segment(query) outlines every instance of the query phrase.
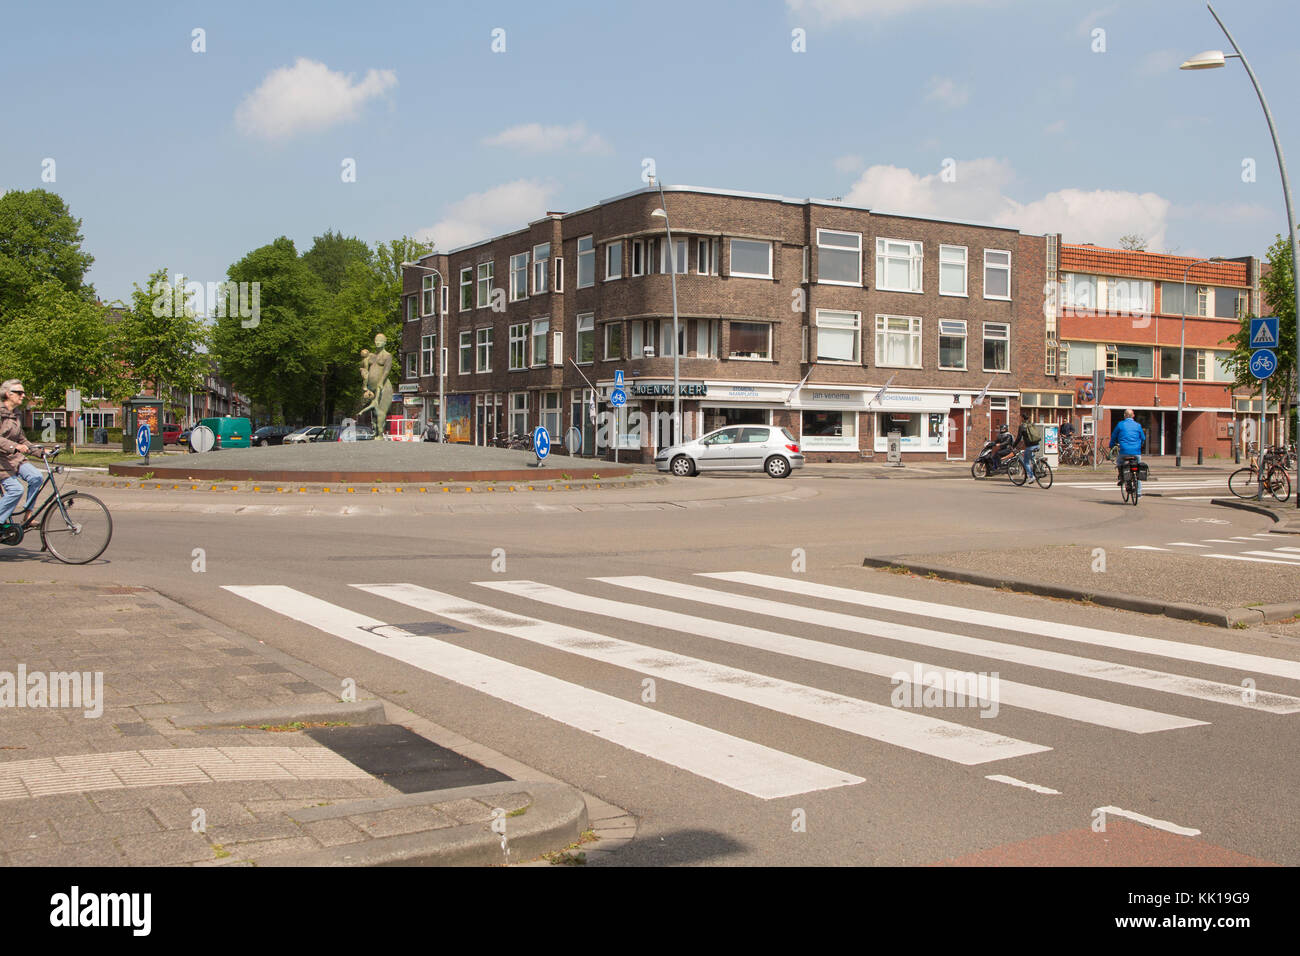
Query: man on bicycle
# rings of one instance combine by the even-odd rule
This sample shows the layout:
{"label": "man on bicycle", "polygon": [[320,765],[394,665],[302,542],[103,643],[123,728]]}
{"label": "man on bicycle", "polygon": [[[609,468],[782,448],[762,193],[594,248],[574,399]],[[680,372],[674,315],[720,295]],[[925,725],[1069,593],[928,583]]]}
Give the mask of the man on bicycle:
{"label": "man on bicycle", "polygon": [[[1118,479],[1117,484],[1123,486],[1125,466],[1129,460],[1140,460],[1142,450],[1146,441],[1145,430],[1134,420],[1134,412],[1131,408],[1125,410],[1124,417],[1115,427],[1108,444],[1111,448],[1118,447],[1119,453],[1117,459]],[[1141,491],[1141,484],[1139,481],[1137,492],[1140,497]]]}
{"label": "man on bicycle", "polygon": [[[0,527],[9,525],[11,517],[26,519],[45,477],[25,459],[25,455],[40,451],[27,442],[17,410],[25,400],[25,388],[20,380],[10,379],[0,384],[0,492]],[[27,492],[26,500],[21,511],[15,514],[15,508],[23,496],[24,484]]]}
{"label": "man on bicycle", "polygon": [[1022,414],[1019,428],[1013,448],[1020,447],[1023,443],[1024,449],[1021,459],[1025,469],[1025,473],[1029,480],[1025,482],[1027,488],[1035,475],[1034,467],[1034,456],[1039,446],[1039,440],[1032,435],[1028,416]]}

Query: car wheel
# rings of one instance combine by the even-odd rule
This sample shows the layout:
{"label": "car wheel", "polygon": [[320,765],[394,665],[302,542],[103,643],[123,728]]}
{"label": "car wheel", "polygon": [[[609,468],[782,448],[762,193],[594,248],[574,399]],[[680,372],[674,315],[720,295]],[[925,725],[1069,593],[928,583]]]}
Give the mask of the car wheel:
{"label": "car wheel", "polygon": [[692,476],[696,473],[696,469],[690,459],[684,455],[678,455],[673,459],[670,467],[673,474],[679,477],[688,477]]}
{"label": "car wheel", "polygon": [[789,462],[784,458],[778,455],[774,455],[767,460],[765,464],[764,469],[769,476],[773,478],[784,478],[789,476],[791,470]]}

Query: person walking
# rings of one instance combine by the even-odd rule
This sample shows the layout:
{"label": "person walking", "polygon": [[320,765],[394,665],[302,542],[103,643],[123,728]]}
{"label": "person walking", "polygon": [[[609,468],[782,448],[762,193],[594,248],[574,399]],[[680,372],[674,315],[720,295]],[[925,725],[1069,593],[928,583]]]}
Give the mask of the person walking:
{"label": "person walking", "polygon": [[[27,461],[25,456],[40,450],[26,441],[18,408],[25,402],[25,388],[20,380],[10,379],[0,384],[0,526],[9,525],[14,518],[18,524],[27,517],[45,478]],[[24,485],[27,493],[22,509],[15,513],[15,509],[23,497]]]}

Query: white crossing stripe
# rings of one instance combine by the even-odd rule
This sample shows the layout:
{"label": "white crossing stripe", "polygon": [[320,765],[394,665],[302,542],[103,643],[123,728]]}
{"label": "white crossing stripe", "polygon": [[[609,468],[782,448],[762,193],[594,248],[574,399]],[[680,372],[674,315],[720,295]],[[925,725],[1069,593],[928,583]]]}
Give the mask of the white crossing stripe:
{"label": "white crossing stripe", "polygon": [[1142,824],[1180,835],[1191,837],[1200,836],[1201,830],[1179,826],[1170,822],[1154,818],[1132,811],[1125,810],[1114,806],[1106,806],[1094,809],[1093,814],[1100,813],[1123,817]]}
{"label": "white crossing stripe", "polygon": [[1051,750],[1046,747],[903,710],[623,640],[602,634],[515,614],[412,584],[353,585],[359,589],[460,623],[497,632],[641,673],[655,674],[667,680],[900,747],[966,765],[972,765]]}
{"label": "white crossing stripe", "polygon": [[1182,542],[1171,542],[1173,543],[1168,543],[1170,547],[1179,547],[1202,548],[1208,548],[1208,545],[1196,543]]}
{"label": "white crossing stripe", "polygon": [[1125,550],[1161,551],[1160,552],[1166,551],[1169,549],[1153,546],[1125,546]]}
{"label": "white crossing stripe", "polygon": [[1281,556],[1277,559],[1272,559],[1256,557],[1250,557],[1239,555],[1215,554],[1207,554],[1202,556],[1208,558],[1231,560],[1259,563],[1269,563],[1277,565],[1291,566],[1295,566],[1295,561],[1281,560]]}
{"label": "white crossing stripe", "polygon": [[[1055,622],[896,597],[889,595],[823,585],[783,577],[745,572],[706,573],[701,576],[840,601],[870,607],[887,609],[959,622],[996,627],[1094,645],[1228,668],[1248,674],[1267,674],[1300,681],[1300,662],[1246,653]],[[1197,681],[1200,685],[1233,688],[1235,697],[1241,688],[1230,684],[1218,685]],[[1295,698],[1277,695],[1279,701],[1300,702]],[[1289,713],[1292,707],[1274,712]]]}
{"label": "white crossing stripe", "polygon": [[1284,546],[1272,550],[1283,552],[1300,552],[1300,547],[1288,547]]}
{"label": "white crossing stripe", "polygon": [[[577,685],[430,637],[418,636],[287,587],[267,586],[228,586],[224,589],[290,618],[389,657],[752,796],[769,799],[861,783],[865,779]],[[383,637],[369,629],[382,627]]]}
{"label": "white crossing stripe", "polygon": [[1300,562],[1300,555],[1294,554],[1277,553],[1276,551],[1248,550],[1242,553],[1249,555],[1260,556],[1278,559],[1285,559],[1292,562]]}
{"label": "white crossing stripe", "polygon": [[1201,539],[1206,542],[1231,544],[1235,542],[1230,539]]}
{"label": "white crossing stripe", "polygon": [[986,779],[1011,785],[1031,790],[1038,793],[1046,795],[1060,795],[1060,791],[1054,789],[1039,785],[1022,781],[1006,775],[996,774],[994,775],[987,775]]}
{"label": "white crossing stripe", "polygon": [[[595,614],[672,630],[887,678],[905,677],[910,684],[915,669],[941,676],[945,687],[968,685],[972,673],[941,668],[925,663],[741,625],[624,602],[609,600],[528,581],[478,582],[494,590],[587,614]],[[1006,680],[999,678],[996,696],[999,703],[1134,733],[1147,733],[1201,725],[1205,722]]]}
{"label": "white crossing stripe", "polygon": [[[862,634],[950,650],[954,652],[1010,661],[1030,666],[1244,708],[1286,714],[1300,711],[1300,698],[1277,694],[1257,694],[1253,703],[1243,699],[1243,687],[1105,661],[871,619],[729,593],[642,576],[599,578],[594,580],[645,591]],[[729,579],[732,573],[702,575]],[[830,588],[834,593],[848,589]],[[748,577],[750,572],[733,572]],[[819,589],[826,586],[808,585]]]}

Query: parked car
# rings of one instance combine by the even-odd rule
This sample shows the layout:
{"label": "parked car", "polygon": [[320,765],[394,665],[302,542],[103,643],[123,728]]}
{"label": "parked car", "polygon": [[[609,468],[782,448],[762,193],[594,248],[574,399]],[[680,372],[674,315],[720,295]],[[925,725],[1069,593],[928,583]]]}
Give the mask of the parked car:
{"label": "parked car", "polygon": [[181,425],[177,423],[164,423],[162,426],[163,441],[164,445],[180,443],[181,439],[182,431]]}
{"label": "parked car", "polygon": [[278,425],[268,425],[258,429],[252,435],[251,445],[263,447],[282,444],[287,436],[295,432],[294,426]]}
{"label": "parked car", "polygon": [[698,439],[681,443],[661,450],[655,456],[656,470],[683,477],[695,475],[702,471],[715,470],[763,471],[773,478],[788,478],[793,469],[804,467],[804,457],[797,441],[787,428],[774,426],[742,425],[722,428],[709,433]]}
{"label": "parked car", "polygon": [[283,444],[302,444],[317,441],[326,429],[326,426],[306,426],[290,433],[284,436],[283,440]]}
{"label": "parked car", "polygon": [[252,432],[250,419],[243,417],[202,418],[200,424],[212,430],[215,440],[213,450],[235,448],[249,448]]}

